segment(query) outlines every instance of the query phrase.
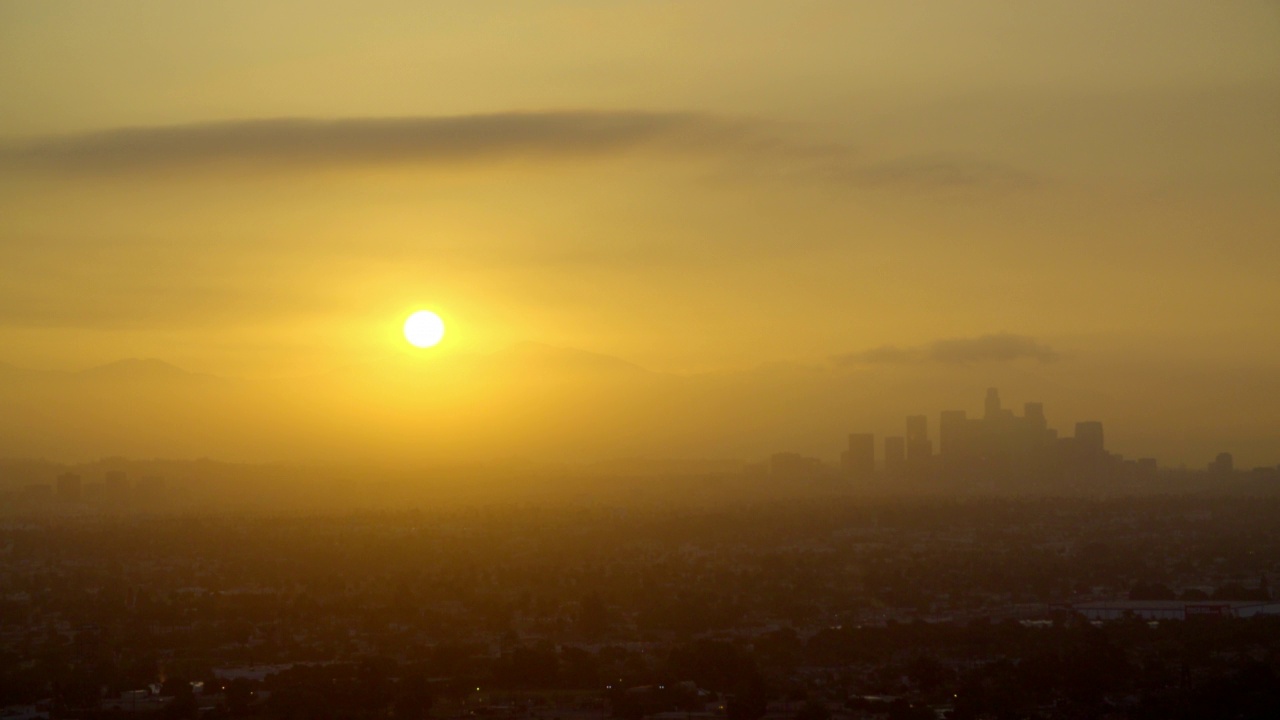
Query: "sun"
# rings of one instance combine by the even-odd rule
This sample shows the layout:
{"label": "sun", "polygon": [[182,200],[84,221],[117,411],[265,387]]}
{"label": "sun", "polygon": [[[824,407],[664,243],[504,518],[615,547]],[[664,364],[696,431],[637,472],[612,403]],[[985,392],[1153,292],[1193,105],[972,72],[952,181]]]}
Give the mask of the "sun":
{"label": "sun", "polygon": [[403,326],[403,332],[406,339],[410,344],[420,348],[432,347],[440,343],[445,333],[445,326],[443,320],[436,313],[426,310],[415,312],[408,317]]}

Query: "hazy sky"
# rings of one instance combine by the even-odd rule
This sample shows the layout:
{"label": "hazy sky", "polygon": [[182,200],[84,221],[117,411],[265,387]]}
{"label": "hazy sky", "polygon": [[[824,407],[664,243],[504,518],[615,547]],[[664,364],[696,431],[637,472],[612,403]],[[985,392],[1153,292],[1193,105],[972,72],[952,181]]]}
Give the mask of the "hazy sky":
{"label": "hazy sky", "polygon": [[[1272,441],[1280,455],[1280,331],[1280,6],[1273,2],[586,2],[2,2],[0,9],[0,363],[72,371],[126,357],[159,357],[192,371],[245,378],[301,378],[405,354],[398,323],[420,306],[439,310],[450,330],[437,355],[494,352],[524,340],[589,350],[669,373],[742,371],[783,360],[834,372],[892,362],[946,368],[945,343],[1001,334],[1026,340],[1026,349],[972,359],[995,385],[1030,367],[1054,385],[1089,386],[1099,418],[1126,417],[1154,440],[1133,452],[1177,446],[1166,438],[1213,424],[1252,427],[1258,463]],[[1134,377],[1196,377],[1195,417],[1175,417],[1131,391]],[[1272,392],[1240,392],[1242,375]]]}

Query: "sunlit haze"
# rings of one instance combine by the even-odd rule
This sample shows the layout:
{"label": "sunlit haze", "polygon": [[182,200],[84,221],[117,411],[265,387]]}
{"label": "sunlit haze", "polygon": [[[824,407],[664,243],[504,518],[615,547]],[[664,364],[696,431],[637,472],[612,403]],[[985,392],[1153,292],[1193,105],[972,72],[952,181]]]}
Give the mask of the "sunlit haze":
{"label": "sunlit haze", "polygon": [[1280,0],[0,0],[0,720],[1082,720],[1276,720],[1280,713]]}
{"label": "sunlit haze", "polygon": [[[1104,422],[1108,452],[1198,468],[1229,451],[1241,469],[1280,461],[1280,10],[1274,2],[990,2],[431,2],[3,3],[0,21],[0,455],[80,462],[110,455],[264,462],[576,462],[636,458],[752,463],[789,450],[837,465],[848,434],[903,435],[906,415],[927,415],[932,438],[942,410],[980,416],[986,388],[997,386],[1011,409],[1042,401],[1049,426],[1070,437],[1078,421]],[[444,327],[413,331],[404,321],[423,307],[446,319]]]}

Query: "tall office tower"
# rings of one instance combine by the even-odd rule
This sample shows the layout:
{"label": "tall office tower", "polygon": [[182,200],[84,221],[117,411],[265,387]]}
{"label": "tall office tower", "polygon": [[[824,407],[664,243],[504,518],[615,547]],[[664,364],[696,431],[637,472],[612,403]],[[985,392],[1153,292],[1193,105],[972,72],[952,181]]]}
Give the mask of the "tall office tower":
{"label": "tall office tower", "polygon": [[120,470],[107,471],[105,477],[104,498],[107,503],[115,505],[123,505],[128,501],[130,492],[129,482],[126,473]]}
{"label": "tall office tower", "polygon": [[68,503],[80,502],[82,491],[81,480],[80,476],[70,473],[64,473],[58,477],[56,488],[56,497],[59,502]]}
{"label": "tall office tower", "polygon": [[1024,418],[1027,424],[1038,431],[1043,432],[1047,429],[1047,420],[1044,413],[1043,404],[1039,402],[1027,402],[1024,406]]}
{"label": "tall office tower", "polygon": [[145,476],[140,478],[136,486],[136,500],[143,505],[152,505],[160,502],[165,499],[166,489],[164,478],[157,476]]}
{"label": "tall office tower", "polygon": [[772,455],[769,460],[770,475],[774,477],[784,477],[788,476],[793,477],[799,475],[803,468],[803,456],[798,453],[788,452],[779,452]]}
{"label": "tall office tower", "polygon": [[870,433],[856,433],[848,435],[848,446],[842,455],[842,459],[845,472],[848,476],[856,478],[866,478],[874,474],[875,465],[874,454],[874,435]]}
{"label": "tall office tower", "polygon": [[987,390],[985,401],[984,419],[989,420],[994,420],[1000,416],[1002,408],[997,388],[992,387]]}
{"label": "tall office tower", "polygon": [[907,459],[913,463],[927,461],[932,455],[932,446],[927,434],[927,417],[923,415],[907,416],[906,423],[906,449]]}
{"label": "tall office tower", "polygon": [[906,447],[905,438],[901,436],[887,436],[884,441],[884,458],[886,475],[897,478],[905,475],[906,467]]}
{"label": "tall office tower", "polygon": [[1082,456],[1100,456],[1105,454],[1103,427],[1102,422],[1092,421],[1076,422],[1075,429],[1075,447]]}
{"label": "tall office tower", "polygon": [[959,410],[941,412],[939,427],[940,441],[939,454],[947,458],[956,458],[967,454],[966,430],[968,421],[966,411]]}
{"label": "tall office tower", "polygon": [[1217,455],[1214,461],[1209,464],[1208,468],[1210,472],[1226,474],[1231,473],[1234,468],[1234,462],[1232,454],[1227,452],[1222,452]]}

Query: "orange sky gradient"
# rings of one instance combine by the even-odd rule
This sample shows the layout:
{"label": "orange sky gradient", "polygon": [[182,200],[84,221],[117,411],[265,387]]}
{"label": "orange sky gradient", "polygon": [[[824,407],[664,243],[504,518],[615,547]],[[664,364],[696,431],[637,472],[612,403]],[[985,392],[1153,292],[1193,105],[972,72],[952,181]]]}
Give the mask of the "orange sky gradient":
{"label": "orange sky gradient", "polygon": [[[264,461],[658,457],[757,459],[784,448],[835,458],[848,431],[900,432],[905,414],[979,408],[985,386],[1000,386],[1011,405],[1044,400],[1051,424],[1068,433],[1076,420],[1103,420],[1112,451],[1200,467],[1221,449],[1236,452],[1238,466],[1280,463],[1280,12],[1275,2],[728,2],[311,2],[0,3],[0,403],[0,454],[77,460],[115,454]],[[441,313],[450,330],[440,347],[414,351],[399,333],[405,316],[424,307]],[[118,366],[91,378],[80,372],[131,357],[164,361]]]}

